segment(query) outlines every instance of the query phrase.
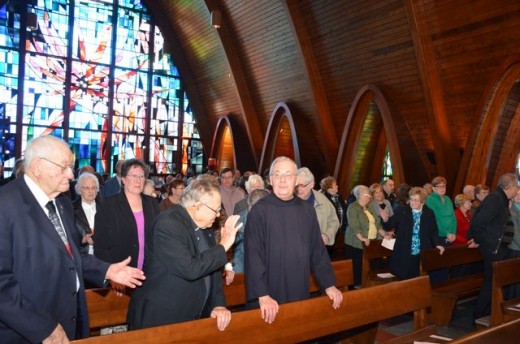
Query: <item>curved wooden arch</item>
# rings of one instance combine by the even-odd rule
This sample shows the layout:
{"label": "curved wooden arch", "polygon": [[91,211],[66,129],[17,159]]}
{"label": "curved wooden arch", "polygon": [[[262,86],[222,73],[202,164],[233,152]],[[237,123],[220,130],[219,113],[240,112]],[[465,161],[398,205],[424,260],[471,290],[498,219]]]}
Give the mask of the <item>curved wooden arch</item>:
{"label": "curved wooden arch", "polygon": [[234,150],[234,141],[233,130],[231,122],[227,114],[226,116],[220,118],[217,124],[213,139],[210,157],[218,159],[216,165],[218,172],[224,167],[228,167],[233,169],[237,166],[236,163],[236,156]]}
{"label": "curved wooden arch", "polygon": [[292,148],[294,153],[294,160],[299,167],[301,163],[298,141],[293,117],[287,104],[283,102],[279,102],[275,107],[271,115],[263,147],[259,168],[259,173],[262,173],[264,169],[266,169],[275,157],[274,155],[276,151],[281,126],[284,119],[286,119],[290,128]]}
{"label": "curved wooden arch", "polygon": [[[386,141],[386,143],[389,147],[394,176],[393,177],[397,183],[405,181],[404,172],[399,145],[390,109],[386,100],[379,88],[374,85],[368,84],[361,88],[357,94],[354,100],[346,121],[342,136],[334,174],[340,187],[340,192],[344,193],[348,193],[353,186],[352,181],[354,173],[353,162],[359,149],[359,142],[369,105],[373,101],[378,107],[383,123],[384,129],[381,134],[380,140]],[[366,159],[373,160],[373,156],[364,158]],[[372,171],[376,168],[381,169],[382,166],[373,167]],[[376,172],[368,174],[372,177]],[[380,142],[379,147],[384,146]]]}
{"label": "curved wooden arch", "polygon": [[[520,56],[515,56],[506,60],[498,69],[485,91],[478,108],[478,121],[471,139],[467,141],[465,152],[456,182],[456,189],[461,189],[464,184],[469,183],[476,184],[481,183],[495,186],[498,178],[501,174],[514,171],[520,144],[519,133],[515,128],[509,126],[502,148],[498,153],[493,151],[497,138],[499,126],[504,116],[504,106],[510,97],[514,85],[520,78]],[[499,154],[499,162],[494,171],[488,171],[492,157],[492,154]],[[510,122],[519,121],[520,111],[517,107],[514,115]]]}

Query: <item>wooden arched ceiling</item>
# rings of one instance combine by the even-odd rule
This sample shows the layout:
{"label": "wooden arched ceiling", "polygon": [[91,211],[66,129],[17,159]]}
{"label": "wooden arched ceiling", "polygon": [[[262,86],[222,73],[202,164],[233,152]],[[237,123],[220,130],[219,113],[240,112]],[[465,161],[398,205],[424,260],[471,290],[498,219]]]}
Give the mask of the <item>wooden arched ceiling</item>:
{"label": "wooden arched ceiling", "polygon": [[[445,174],[452,188],[470,137],[481,119],[477,108],[486,90],[486,86],[503,61],[520,52],[520,2],[516,0],[390,0],[386,1],[372,0],[335,1],[291,0],[240,1],[232,0],[144,0],[171,44],[173,57],[185,82],[207,155],[220,117],[233,112],[239,130],[247,134],[248,141],[234,148],[250,152],[248,164],[258,165],[272,110],[280,101],[290,105],[299,141],[302,164],[311,168],[318,179],[324,173],[333,173],[333,164],[341,147],[340,138],[357,93],[366,84],[376,85],[388,101],[403,162],[404,175],[417,185],[439,174]],[[215,9],[222,11],[223,27],[217,31],[210,26],[210,11]],[[243,170],[244,161],[237,161],[237,167]]]}
{"label": "wooden arched ceiling", "polygon": [[301,167],[301,159],[299,145],[299,141],[294,120],[294,118],[288,105],[280,101],[275,107],[270,118],[270,120],[262,153],[258,172],[261,173],[266,169],[270,167],[271,162],[277,157],[281,156],[285,156],[293,159],[298,167]]}
{"label": "wooden arched ceiling", "polygon": [[472,137],[467,146],[468,154],[463,161],[457,182],[460,187],[465,183],[470,181],[475,184],[480,183],[495,186],[501,174],[516,171],[517,157],[520,151],[520,137],[519,133],[520,127],[520,56],[514,56],[501,66],[495,78],[491,80],[480,103],[479,109],[480,117]]}

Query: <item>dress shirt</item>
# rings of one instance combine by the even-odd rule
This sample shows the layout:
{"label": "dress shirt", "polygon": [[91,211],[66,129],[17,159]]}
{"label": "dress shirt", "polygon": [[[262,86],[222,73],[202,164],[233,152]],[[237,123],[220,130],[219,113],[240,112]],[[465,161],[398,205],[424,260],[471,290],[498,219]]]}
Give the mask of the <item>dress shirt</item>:
{"label": "dress shirt", "polygon": [[[49,201],[53,201],[55,204],[54,199],[50,200],[43,190],[26,174],[24,174],[23,177],[29,189],[36,199],[38,203],[45,213],[48,218],[49,216],[49,212],[46,206]],[[66,229],[62,222],[60,214],[59,207],[56,207],[56,212],[63,228]],[[77,289],[78,291],[80,287],[80,283],[78,275],[76,273]]]}

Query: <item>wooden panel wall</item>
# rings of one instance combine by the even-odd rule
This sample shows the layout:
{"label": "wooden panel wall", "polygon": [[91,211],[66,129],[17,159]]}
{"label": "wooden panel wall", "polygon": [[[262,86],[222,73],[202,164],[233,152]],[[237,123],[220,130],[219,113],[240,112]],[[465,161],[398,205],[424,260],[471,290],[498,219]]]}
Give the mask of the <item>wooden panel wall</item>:
{"label": "wooden panel wall", "polygon": [[[447,151],[458,158],[482,119],[478,107],[485,96],[484,92],[502,62],[509,57],[520,53],[520,0],[418,0],[424,20],[420,26],[411,23],[408,2],[400,0],[372,0],[332,1],[301,0],[297,2],[297,12],[307,24],[303,39],[310,44],[321,75],[336,136],[341,137],[353,101],[361,88],[371,83],[381,90],[390,108],[400,149],[406,181],[419,186],[439,173],[432,157],[440,134],[431,124],[432,106],[429,102],[432,90],[426,89],[418,59],[418,52],[412,29],[418,26],[422,36],[431,39],[428,47],[429,67],[438,75],[439,89],[434,90],[443,103],[451,139]],[[188,64],[181,72],[191,74],[195,83],[188,85],[201,97],[192,101],[202,104],[196,116],[200,124],[213,133],[219,117],[227,113],[235,114],[239,124],[244,122],[236,89],[232,82],[226,56],[216,33],[209,25],[208,4],[223,9],[225,22],[229,27],[248,90],[256,113],[260,132],[266,133],[273,107],[281,100],[290,105],[299,142],[302,164],[308,166],[318,178],[326,171],[323,156],[329,154],[319,143],[316,110],[305,63],[298,51],[298,39],[292,31],[285,0],[245,1],[233,0],[149,1],[163,10]],[[362,178],[372,178],[368,169],[362,166],[355,172]],[[367,144],[364,153],[376,157],[379,149]],[[212,137],[201,129],[204,146],[211,146]],[[366,137],[379,137],[375,129],[366,124]],[[351,139],[351,134],[344,144],[355,146]],[[501,153],[497,147],[494,160]]]}

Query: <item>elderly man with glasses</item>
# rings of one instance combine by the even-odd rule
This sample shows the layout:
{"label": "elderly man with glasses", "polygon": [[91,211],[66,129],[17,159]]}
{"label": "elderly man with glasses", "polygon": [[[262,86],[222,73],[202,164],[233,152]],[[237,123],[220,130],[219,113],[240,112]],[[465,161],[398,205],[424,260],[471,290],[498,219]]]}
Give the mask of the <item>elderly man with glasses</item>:
{"label": "elderly man with glasses", "polygon": [[229,216],[221,230],[221,239],[217,245],[212,225],[221,212],[221,198],[219,186],[210,180],[194,180],[184,191],[179,205],[173,207],[161,213],[155,221],[146,243],[146,261],[144,269],[148,275],[146,283],[132,294],[128,315],[128,322],[131,329],[136,329],[186,321],[209,317],[216,318],[218,330],[225,330],[231,319],[231,312],[226,308],[221,270],[227,262],[227,252],[234,243],[236,234],[242,225],[237,225],[238,216]]}
{"label": "elderly man with glasses", "polygon": [[328,246],[333,246],[334,244],[336,235],[339,228],[339,220],[336,213],[334,205],[329,201],[325,195],[314,190],[315,182],[314,176],[310,170],[306,167],[303,167],[297,170],[297,176],[299,183],[296,187],[296,195],[307,202],[312,205],[316,212],[324,244]]}
{"label": "elderly man with glasses", "polygon": [[36,138],[29,143],[25,152],[25,174],[2,188],[0,192],[0,253],[0,343],[66,343],[70,340],[88,337],[89,329],[84,279],[99,286],[109,280],[134,288],[145,277],[140,270],[128,267],[131,258],[124,257],[124,261],[110,265],[78,249],[81,238],[75,227],[72,204],[63,193],[69,190],[69,183],[72,178],[73,155],[66,142],[49,135]]}

